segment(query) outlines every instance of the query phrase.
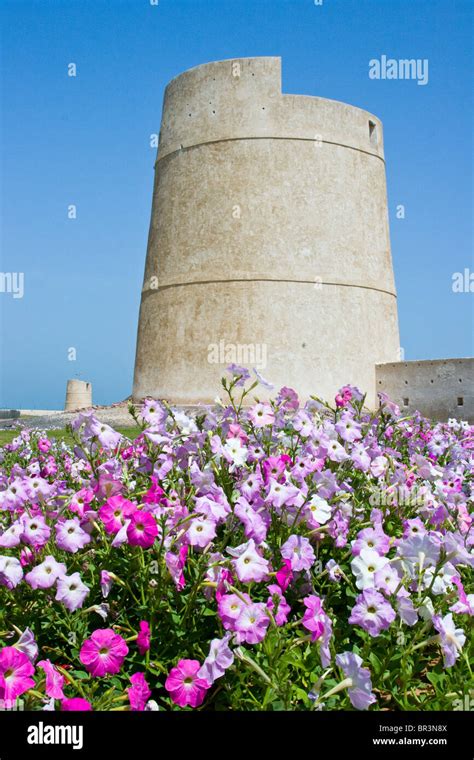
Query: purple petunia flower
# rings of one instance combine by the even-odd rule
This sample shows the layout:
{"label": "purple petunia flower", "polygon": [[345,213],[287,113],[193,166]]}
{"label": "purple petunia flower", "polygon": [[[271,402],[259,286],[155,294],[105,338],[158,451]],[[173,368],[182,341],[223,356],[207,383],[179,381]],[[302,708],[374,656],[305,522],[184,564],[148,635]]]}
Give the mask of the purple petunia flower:
{"label": "purple petunia flower", "polygon": [[25,575],[25,581],[34,589],[40,588],[44,589],[52,587],[55,583],[58,577],[65,575],[67,571],[66,565],[57,561],[53,556],[48,555],[44,560]]}
{"label": "purple petunia flower", "polygon": [[236,558],[231,561],[240,582],[245,583],[262,581],[268,576],[269,570],[269,562],[258,552],[253,539],[249,539],[246,543],[232,549],[227,550]]}
{"label": "purple petunia flower", "polygon": [[223,676],[225,672],[232,664],[234,660],[234,656],[229,646],[229,642],[232,636],[232,633],[226,633],[222,639],[213,639],[210,644],[210,651],[198,673],[198,677],[203,679],[212,685],[215,680]]}
{"label": "purple petunia flower", "polygon": [[362,658],[358,655],[352,652],[345,652],[336,656],[336,664],[343,670],[345,677],[351,679],[352,685],[348,687],[348,694],[351,702],[354,707],[359,710],[365,710],[377,700],[372,693],[372,686],[370,672],[367,668],[362,668]]}
{"label": "purple petunia flower", "polygon": [[315,556],[313,548],[307,538],[299,535],[291,535],[281,548],[281,554],[283,558],[289,560],[293,571],[298,571],[309,570],[315,562]]}
{"label": "purple petunia flower", "polygon": [[71,553],[75,553],[80,549],[84,548],[91,540],[91,536],[82,528],[78,518],[73,518],[56,523],[55,527],[56,533],[56,540],[58,547]]}
{"label": "purple petunia flower", "polygon": [[14,557],[1,555],[0,558],[0,585],[3,585],[10,589],[15,588],[21,581],[23,577],[23,570],[20,561]]}
{"label": "purple petunia flower", "polygon": [[365,630],[373,637],[378,636],[382,630],[387,629],[395,619],[396,614],[389,602],[385,599],[383,595],[371,588],[367,588],[356,598],[356,603],[351,612],[349,619],[349,623],[360,626]]}
{"label": "purple petunia flower", "polygon": [[442,618],[440,615],[434,615],[432,619],[433,625],[439,633],[439,638],[443,654],[445,667],[452,667],[459,656],[466,639],[463,628],[456,628],[453,618],[452,613],[449,613]]}
{"label": "purple petunia flower", "polygon": [[79,573],[76,572],[69,576],[62,576],[57,579],[57,591],[55,599],[62,602],[67,609],[72,612],[81,607],[90,590],[82,581]]}
{"label": "purple petunia flower", "polygon": [[240,614],[235,623],[236,638],[238,643],[246,642],[252,644],[258,643],[264,639],[270,620],[263,603],[251,603],[244,606]]}

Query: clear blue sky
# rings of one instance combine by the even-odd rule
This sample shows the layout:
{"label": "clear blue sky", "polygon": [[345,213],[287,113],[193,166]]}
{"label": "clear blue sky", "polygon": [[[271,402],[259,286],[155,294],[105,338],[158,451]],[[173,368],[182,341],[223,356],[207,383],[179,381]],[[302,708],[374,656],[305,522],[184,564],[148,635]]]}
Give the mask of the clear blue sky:
{"label": "clear blue sky", "polygon": [[[126,397],[131,391],[138,312],[148,232],[155,154],[149,143],[150,134],[159,131],[163,91],[168,81],[188,68],[212,60],[275,54],[283,58],[283,91],[322,96],[357,105],[378,115],[384,123],[392,249],[399,300],[401,342],[407,359],[473,355],[473,293],[452,293],[452,273],[474,268],[472,253],[472,0],[326,0],[318,7],[313,0],[160,0],[156,7],[147,0],[3,0],[1,169],[2,173],[2,272],[25,272],[25,294],[21,300],[0,292],[2,323],[0,407],[62,408],[67,378],[77,376],[92,381],[96,403],[109,403]],[[380,57],[429,59],[429,83],[424,87],[412,81],[368,79],[368,61]],[[77,220],[67,220],[68,204],[77,205]],[[396,205],[405,204],[406,219],[396,219]],[[67,77],[67,64],[77,64],[77,78]],[[68,347],[77,349],[77,362],[68,361]]]}

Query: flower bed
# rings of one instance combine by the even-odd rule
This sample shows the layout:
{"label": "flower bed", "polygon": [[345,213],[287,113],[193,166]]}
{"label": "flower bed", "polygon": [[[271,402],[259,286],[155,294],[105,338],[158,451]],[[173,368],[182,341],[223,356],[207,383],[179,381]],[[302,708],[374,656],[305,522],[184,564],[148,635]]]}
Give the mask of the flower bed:
{"label": "flower bed", "polygon": [[144,431],[132,442],[88,413],[79,414],[73,425],[75,448],[50,440],[40,431],[24,430],[0,452],[0,705],[35,710],[127,710],[186,709],[231,710],[462,709],[473,685],[469,653],[474,605],[472,570],[474,562],[472,515],[472,474],[473,428],[457,421],[435,425],[420,417],[401,418],[399,409],[382,394],[379,412],[367,413],[359,390],[348,385],[336,395],[334,409],[315,398],[301,406],[295,391],[283,387],[273,401],[249,403],[263,378],[252,384],[247,370],[233,365],[222,385],[230,401],[191,417],[151,398],[132,413]]}

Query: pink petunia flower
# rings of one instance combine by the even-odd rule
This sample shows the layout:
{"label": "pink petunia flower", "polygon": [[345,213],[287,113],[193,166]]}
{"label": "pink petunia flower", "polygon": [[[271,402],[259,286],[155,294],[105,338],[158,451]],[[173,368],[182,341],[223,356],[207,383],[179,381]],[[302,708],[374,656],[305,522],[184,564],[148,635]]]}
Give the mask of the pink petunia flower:
{"label": "pink petunia flower", "polygon": [[26,654],[13,647],[4,647],[0,652],[0,699],[8,703],[12,703],[23,693],[34,687],[35,683],[31,677],[34,673],[34,667],[30,661]]}
{"label": "pink petunia flower", "polygon": [[35,555],[39,550],[33,549],[27,546],[21,549],[20,556],[20,563],[23,568],[28,566],[32,564],[35,560]]}
{"label": "pink petunia flower", "polygon": [[77,514],[81,517],[83,517],[85,512],[89,509],[89,504],[93,501],[94,497],[94,493],[92,489],[88,488],[83,488],[76,492],[73,496],[69,505],[69,509]]}
{"label": "pink petunia flower", "polygon": [[387,630],[395,619],[396,615],[395,611],[383,595],[371,588],[366,588],[356,599],[356,603],[352,609],[349,619],[349,623],[360,626],[365,630],[373,637],[378,636],[382,630]]}
{"label": "pink petunia flower", "polygon": [[285,592],[293,578],[293,574],[290,559],[285,559],[282,567],[278,570],[276,574],[276,579],[283,592],[284,590]]}
{"label": "pink petunia flower", "polygon": [[189,706],[194,707],[201,705],[210,686],[207,681],[197,675],[201,667],[199,660],[183,659],[178,662],[177,666],[172,668],[165,682],[165,687],[174,703],[181,707]]}
{"label": "pink petunia flower", "polygon": [[91,637],[83,642],[79,655],[79,659],[93,677],[101,677],[107,674],[114,674],[118,673],[129,650],[127,645],[123,638],[111,629],[98,629],[92,633]]}
{"label": "pink petunia flower", "polygon": [[113,582],[114,578],[107,570],[102,570],[100,578],[101,591],[104,598],[107,598],[110,592]]}
{"label": "pink petunia flower", "polygon": [[208,517],[200,516],[191,520],[188,529],[186,533],[186,537],[190,545],[204,548],[216,537],[216,521]]}
{"label": "pink petunia flower", "polygon": [[302,600],[306,608],[302,621],[302,625],[311,632],[311,639],[313,642],[323,635],[325,623],[326,614],[323,609],[321,599],[315,595],[311,595]]}
{"label": "pink petunia flower", "polygon": [[76,697],[72,698],[63,699],[61,705],[61,711],[92,711],[92,706],[90,702],[80,697]]}
{"label": "pink petunia flower", "polygon": [[146,621],[140,621],[139,626],[139,632],[137,638],[137,646],[141,655],[143,655],[150,649],[151,633],[149,623]]}
{"label": "pink petunia flower", "polygon": [[99,517],[102,521],[106,532],[110,534],[115,534],[121,529],[127,519],[131,517],[137,508],[135,504],[126,499],[122,495],[118,494],[108,498],[106,502],[99,510]]}
{"label": "pink petunia flower", "polygon": [[236,622],[245,606],[251,603],[250,595],[246,594],[224,594],[218,602],[218,613],[223,625],[224,629],[234,631],[236,630]]}
{"label": "pink petunia flower", "polygon": [[19,545],[23,531],[23,524],[19,521],[15,521],[17,522],[12,523],[8,529],[3,532],[0,536],[0,547],[5,548],[11,548]]}
{"label": "pink petunia flower", "polygon": [[128,543],[133,546],[140,546],[143,548],[148,548],[152,546],[158,534],[158,526],[155,519],[151,513],[137,510],[131,515],[130,522],[127,529],[127,533]]}
{"label": "pink petunia flower", "polygon": [[168,570],[178,590],[181,591],[185,586],[185,579],[183,571],[186,564],[187,555],[189,549],[187,545],[180,546],[179,554],[177,555],[172,552],[166,552],[165,557],[165,562]]}
{"label": "pink petunia flower", "polygon": [[151,695],[151,691],[145,678],[145,674],[141,672],[137,672],[130,677],[130,679],[132,686],[128,687],[127,691],[132,711],[144,711],[148,700]]}
{"label": "pink petunia flower", "polygon": [[42,660],[37,663],[37,667],[43,669],[45,673],[46,679],[45,692],[50,698],[57,699],[64,699],[65,697],[62,689],[65,680],[63,675],[57,671],[53,664],[48,660]]}
{"label": "pink petunia flower", "polygon": [[278,626],[284,625],[288,619],[288,615],[291,610],[290,606],[283,595],[281,588],[277,584],[272,584],[267,587],[270,594],[267,601],[266,606],[273,614],[275,621]]}

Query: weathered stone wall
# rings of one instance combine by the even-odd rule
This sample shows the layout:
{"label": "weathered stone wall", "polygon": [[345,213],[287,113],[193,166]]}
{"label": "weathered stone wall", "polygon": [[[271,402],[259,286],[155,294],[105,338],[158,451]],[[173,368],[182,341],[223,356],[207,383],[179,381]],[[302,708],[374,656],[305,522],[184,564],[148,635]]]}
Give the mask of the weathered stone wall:
{"label": "weathered stone wall", "polygon": [[[390,251],[382,128],[381,122],[371,114],[346,104],[315,97],[281,94],[280,58],[255,58],[209,63],[187,71],[170,82],[165,94],[139,323],[133,396],[137,399],[151,394],[185,404],[214,400],[224,367],[234,358],[257,367],[276,386],[293,385],[304,397],[314,393],[330,399],[343,383],[354,383],[368,392],[368,404],[375,404],[374,363],[397,360],[399,344],[396,299]],[[212,347],[222,344],[229,349],[217,359]]]}
{"label": "weathered stone wall", "polygon": [[376,390],[386,392],[400,407],[402,413],[411,413],[417,410],[427,417],[436,420],[444,421],[453,418],[474,422],[474,359],[471,358],[432,360],[380,364],[376,366]]}
{"label": "weathered stone wall", "polygon": [[92,407],[92,383],[76,379],[72,379],[67,381],[65,408],[64,406],[65,411],[87,408]]}
{"label": "weathered stone wall", "polygon": [[16,419],[20,417],[20,411],[18,410],[4,409],[0,409],[0,420],[5,420]]}

